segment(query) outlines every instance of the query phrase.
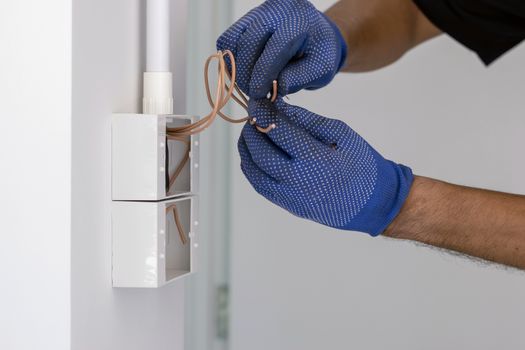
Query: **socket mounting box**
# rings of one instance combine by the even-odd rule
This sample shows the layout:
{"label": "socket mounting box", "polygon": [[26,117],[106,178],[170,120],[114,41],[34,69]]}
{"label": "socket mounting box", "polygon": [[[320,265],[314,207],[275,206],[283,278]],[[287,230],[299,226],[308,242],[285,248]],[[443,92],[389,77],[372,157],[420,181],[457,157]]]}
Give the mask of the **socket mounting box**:
{"label": "socket mounting box", "polygon": [[[112,287],[158,288],[196,271],[197,252],[199,247],[198,222],[198,204],[197,197],[192,196],[172,199],[160,202],[140,202],[112,201]],[[175,205],[178,213],[180,227],[177,226],[171,208]],[[184,241],[181,236],[184,235]]]}
{"label": "socket mounting box", "polygon": [[[175,140],[168,140],[166,136],[167,128],[181,126],[194,122],[197,117],[180,115],[122,114],[112,114],[112,200],[157,201],[192,194],[198,192],[199,178],[198,174],[199,160],[199,139],[198,135],[187,136],[183,142]],[[189,147],[189,158],[169,190],[168,186],[170,177],[181,163],[188,152]]]}

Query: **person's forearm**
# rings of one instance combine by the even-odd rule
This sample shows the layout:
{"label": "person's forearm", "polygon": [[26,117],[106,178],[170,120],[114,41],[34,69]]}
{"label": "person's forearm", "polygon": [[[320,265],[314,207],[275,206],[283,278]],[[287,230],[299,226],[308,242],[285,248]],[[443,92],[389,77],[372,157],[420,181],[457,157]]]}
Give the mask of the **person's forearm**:
{"label": "person's forearm", "polygon": [[386,236],[422,242],[434,246],[451,250],[498,263],[525,269],[525,196],[515,195],[454,185],[423,177],[415,177],[411,191],[400,213],[383,234]]}
{"label": "person's forearm", "polygon": [[369,71],[383,67],[399,59],[405,52],[422,42],[441,33],[419,10],[412,0],[340,0],[324,13],[339,27],[348,47],[348,56],[342,71],[352,72]]}

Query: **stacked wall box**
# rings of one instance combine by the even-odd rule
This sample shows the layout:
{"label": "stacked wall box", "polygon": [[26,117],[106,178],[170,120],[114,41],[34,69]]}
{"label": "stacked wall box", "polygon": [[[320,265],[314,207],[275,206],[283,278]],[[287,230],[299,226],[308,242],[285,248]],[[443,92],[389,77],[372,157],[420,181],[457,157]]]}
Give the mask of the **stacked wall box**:
{"label": "stacked wall box", "polygon": [[[114,287],[137,287],[156,288],[195,272],[197,264],[198,234],[198,198],[199,144],[198,135],[193,135],[186,138],[189,143],[189,158],[169,192],[168,189],[169,176],[175,171],[188,149],[185,143],[177,141],[168,141],[166,137],[166,129],[195,122],[194,116],[132,114],[113,114],[112,119],[112,277]],[[187,242],[183,243],[172,213],[165,210],[172,204],[176,206]]]}

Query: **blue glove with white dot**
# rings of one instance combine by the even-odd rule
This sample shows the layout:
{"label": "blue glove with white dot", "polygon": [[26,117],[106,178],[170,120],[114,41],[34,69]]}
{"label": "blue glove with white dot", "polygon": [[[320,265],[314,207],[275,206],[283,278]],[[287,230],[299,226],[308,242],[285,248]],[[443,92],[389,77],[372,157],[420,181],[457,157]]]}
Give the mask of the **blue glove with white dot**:
{"label": "blue glove with white dot", "polygon": [[373,236],[381,234],[397,215],[409,193],[413,178],[410,168],[385,159],[345,123],[339,120],[326,118],[299,107],[289,105],[280,98],[274,103],[265,99],[249,101],[249,115],[256,118],[256,125],[263,128],[275,123],[276,127],[266,134],[257,130],[255,125],[248,123],[244,126],[238,142],[238,147],[241,158],[241,169],[255,190],[269,200],[299,217],[306,218],[328,226],[341,229],[365,232]]}
{"label": "blue glove with white dot", "polygon": [[278,94],[282,96],[304,89],[316,89],[327,85],[341,68],[346,58],[346,44],[336,25],[306,0],[268,0],[261,5],[253,9],[222,34],[217,41],[217,50],[230,50],[235,55],[237,66],[237,83],[243,92],[253,98],[262,98],[272,90],[273,79],[278,81]]}

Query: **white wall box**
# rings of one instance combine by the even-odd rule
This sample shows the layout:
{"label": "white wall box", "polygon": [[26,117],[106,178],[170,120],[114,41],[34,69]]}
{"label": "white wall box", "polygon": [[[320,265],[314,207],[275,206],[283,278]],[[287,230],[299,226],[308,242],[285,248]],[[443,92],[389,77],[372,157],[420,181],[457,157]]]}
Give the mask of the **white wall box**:
{"label": "white wall box", "polygon": [[[113,114],[112,121],[112,200],[161,200],[198,192],[199,141],[198,134],[187,138],[188,145],[184,142],[166,139],[166,129],[195,122],[196,117],[190,116],[168,115],[128,114]],[[169,190],[169,178],[183,162],[189,148],[189,158]]]}
{"label": "white wall box", "polygon": [[[197,222],[198,204],[197,197],[181,197],[160,202],[140,202],[112,201],[112,277],[113,287],[134,287],[155,288],[160,287],[177,279],[195,272],[198,246]],[[175,206],[179,219],[179,227],[174,219],[173,206]]]}

